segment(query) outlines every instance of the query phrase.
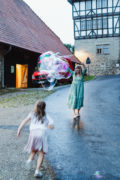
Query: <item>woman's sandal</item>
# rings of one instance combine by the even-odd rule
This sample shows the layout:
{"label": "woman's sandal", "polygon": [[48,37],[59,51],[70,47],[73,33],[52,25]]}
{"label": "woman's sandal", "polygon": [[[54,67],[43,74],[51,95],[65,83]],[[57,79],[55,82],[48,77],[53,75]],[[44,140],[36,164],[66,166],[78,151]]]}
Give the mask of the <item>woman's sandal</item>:
{"label": "woman's sandal", "polygon": [[76,118],[80,118],[80,114],[77,114]]}
{"label": "woman's sandal", "polygon": [[75,121],[77,116],[75,115],[74,115],[73,118]]}

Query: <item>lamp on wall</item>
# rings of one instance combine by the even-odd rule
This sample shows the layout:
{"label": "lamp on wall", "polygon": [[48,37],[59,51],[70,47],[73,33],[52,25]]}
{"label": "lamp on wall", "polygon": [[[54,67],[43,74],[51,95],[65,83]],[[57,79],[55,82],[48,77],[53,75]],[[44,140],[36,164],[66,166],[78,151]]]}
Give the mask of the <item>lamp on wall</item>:
{"label": "lamp on wall", "polygon": [[91,62],[90,58],[88,57],[87,56],[86,63],[87,65],[88,63],[88,76],[89,74],[89,65]]}

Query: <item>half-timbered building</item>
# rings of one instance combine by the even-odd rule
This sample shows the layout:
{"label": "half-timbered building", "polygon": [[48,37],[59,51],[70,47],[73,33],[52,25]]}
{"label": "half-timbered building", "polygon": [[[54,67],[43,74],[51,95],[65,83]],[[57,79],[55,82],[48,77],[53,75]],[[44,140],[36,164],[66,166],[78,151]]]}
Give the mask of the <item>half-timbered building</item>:
{"label": "half-timbered building", "polygon": [[119,74],[120,72],[120,0],[68,0],[69,4],[70,2],[72,6],[72,14],[74,26],[75,51],[75,55],[82,61],[85,62],[88,57],[91,61],[91,62],[90,66],[89,64],[90,74],[98,75],[111,74]]}

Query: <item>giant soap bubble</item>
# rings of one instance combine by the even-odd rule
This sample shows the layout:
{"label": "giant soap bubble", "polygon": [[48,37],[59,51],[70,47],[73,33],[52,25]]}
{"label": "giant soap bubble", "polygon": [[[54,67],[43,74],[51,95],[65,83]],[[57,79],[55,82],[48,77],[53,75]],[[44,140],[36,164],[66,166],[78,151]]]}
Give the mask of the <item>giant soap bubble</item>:
{"label": "giant soap bubble", "polygon": [[57,80],[70,78],[71,74],[68,71],[69,64],[67,60],[67,56],[60,56],[59,53],[54,53],[51,51],[47,51],[49,52],[46,52],[41,55],[40,56],[38,60],[38,65],[40,73],[40,82],[43,88],[47,90],[52,90],[55,85],[57,82]]}

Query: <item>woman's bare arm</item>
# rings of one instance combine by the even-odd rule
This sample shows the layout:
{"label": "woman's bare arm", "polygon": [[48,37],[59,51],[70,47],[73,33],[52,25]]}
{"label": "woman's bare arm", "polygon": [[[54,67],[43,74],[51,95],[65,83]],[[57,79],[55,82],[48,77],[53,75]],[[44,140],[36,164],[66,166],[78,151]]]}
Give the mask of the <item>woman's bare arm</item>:
{"label": "woman's bare arm", "polygon": [[86,67],[84,63],[81,63],[81,65],[82,65],[85,70],[86,68]]}

